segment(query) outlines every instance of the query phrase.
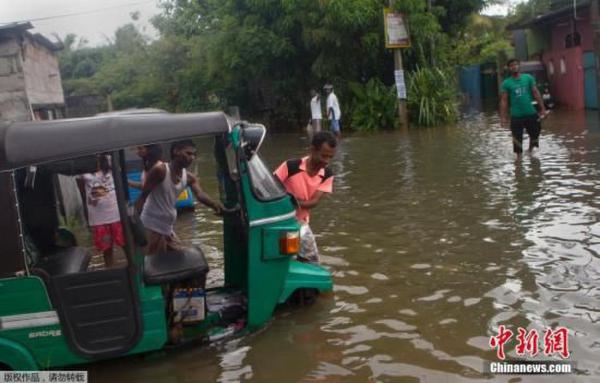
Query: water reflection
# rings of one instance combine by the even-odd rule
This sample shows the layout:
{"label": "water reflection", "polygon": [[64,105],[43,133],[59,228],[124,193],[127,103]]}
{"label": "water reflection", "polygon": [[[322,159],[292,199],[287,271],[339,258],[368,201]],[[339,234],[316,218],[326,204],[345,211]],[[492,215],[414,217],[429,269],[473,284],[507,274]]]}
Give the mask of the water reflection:
{"label": "water reflection", "polygon": [[[484,362],[495,360],[497,354],[488,347],[489,336],[496,334],[498,324],[542,330],[549,326],[565,326],[571,330],[570,347],[580,375],[569,375],[566,380],[582,382],[600,378],[600,192],[599,182],[600,136],[595,115],[554,112],[544,124],[538,157],[524,156],[521,162],[515,162],[508,129],[500,127],[496,113],[475,114],[458,127],[415,130],[406,135],[392,133],[345,138],[333,165],[337,176],[335,191],[313,214],[312,225],[323,254],[323,263],[335,275],[335,292],[322,296],[314,306],[299,310],[282,310],[265,330],[228,344],[155,357],[147,362],[110,364],[116,373],[92,371],[93,381],[108,381],[123,372],[130,381],[213,381],[357,382],[376,381],[514,381],[515,377],[492,376],[484,374]],[[219,221],[202,209],[181,218],[177,229],[182,237],[203,246],[214,271],[222,264]],[[270,166],[305,152],[307,141],[297,135],[268,136],[263,152]],[[210,166],[197,169],[208,192],[216,193]],[[564,377],[532,377],[520,381],[565,381]],[[208,279],[217,284],[223,277],[218,271]],[[592,129],[586,129],[590,118],[595,118]]]}

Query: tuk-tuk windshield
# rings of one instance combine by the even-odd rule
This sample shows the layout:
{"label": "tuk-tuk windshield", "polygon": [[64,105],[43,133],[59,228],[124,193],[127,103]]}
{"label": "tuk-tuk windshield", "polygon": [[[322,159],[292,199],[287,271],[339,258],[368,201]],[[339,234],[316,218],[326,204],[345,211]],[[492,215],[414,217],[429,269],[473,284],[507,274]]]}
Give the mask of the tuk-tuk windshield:
{"label": "tuk-tuk windshield", "polygon": [[256,152],[248,162],[249,173],[252,186],[255,195],[259,200],[268,201],[281,198],[287,194],[285,187],[282,184],[272,173],[269,167],[264,162]]}

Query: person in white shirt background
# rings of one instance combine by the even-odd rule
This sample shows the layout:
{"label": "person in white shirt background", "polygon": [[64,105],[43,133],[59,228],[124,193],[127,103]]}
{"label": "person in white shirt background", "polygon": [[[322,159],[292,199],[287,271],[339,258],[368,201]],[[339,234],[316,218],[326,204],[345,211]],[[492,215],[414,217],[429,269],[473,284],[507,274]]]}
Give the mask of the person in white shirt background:
{"label": "person in white shirt background", "polygon": [[333,90],[333,85],[327,83],[324,87],[325,92],[328,96],[326,102],[327,115],[331,123],[331,130],[336,136],[338,140],[341,135],[340,118],[341,120],[341,112],[338,100]]}
{"label": "person in white shirt background", "polygon": [[320,94],[314,89],[311,89],[310,93],[311,95],[310,105],[311,115],[311,119],[310,128],[308,132],[309,140],[311,139],[314,134],[321,131],[322,113],[322,107]]}

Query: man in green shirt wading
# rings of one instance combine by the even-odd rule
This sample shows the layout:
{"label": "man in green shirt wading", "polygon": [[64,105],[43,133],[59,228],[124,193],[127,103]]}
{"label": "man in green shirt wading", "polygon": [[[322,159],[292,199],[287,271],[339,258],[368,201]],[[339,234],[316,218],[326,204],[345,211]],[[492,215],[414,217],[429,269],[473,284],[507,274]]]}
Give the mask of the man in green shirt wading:
{"label": "man in green shirt wading", "polygon": [[522,145],[523,139],[523,131],[526,130],[529,136],[529,152],[531,153],[534,147],[539,148],[539,137],[541,125],[538,120],[538,112],[532,103],[534,97],[540,107],[539,113],[541,117],[545,116],[546,112],[543,101],[535,84],[535,80],[531,75],[519,73],[520,63],[518,59],[510,59],[507,64],[510,71],[511,76],[503,81],[501,88],[500,112],[502,125],[506,126],[508,122],[508,104],[510,99],[510,125],[513,141],[513,149],[519,159],[523,151]]}

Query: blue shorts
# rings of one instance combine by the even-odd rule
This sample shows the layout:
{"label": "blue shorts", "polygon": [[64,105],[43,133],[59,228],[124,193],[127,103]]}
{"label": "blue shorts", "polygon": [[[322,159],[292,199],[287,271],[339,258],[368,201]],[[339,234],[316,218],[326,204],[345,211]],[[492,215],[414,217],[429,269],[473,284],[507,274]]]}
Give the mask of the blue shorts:
{"label": "blue shorts", "polygon": [[331,120],[331,128],[332,132],[336,133],[340,133],[341,128],[340,127],[340,120],[338,119],[335,119]]}

